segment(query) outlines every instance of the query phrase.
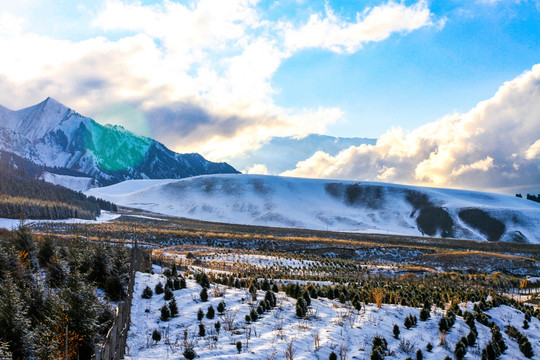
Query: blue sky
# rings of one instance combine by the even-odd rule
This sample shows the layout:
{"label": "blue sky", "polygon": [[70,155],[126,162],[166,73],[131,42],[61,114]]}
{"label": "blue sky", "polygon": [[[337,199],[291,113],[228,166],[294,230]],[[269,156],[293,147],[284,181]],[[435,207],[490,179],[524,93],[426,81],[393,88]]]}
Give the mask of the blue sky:
{"label": "blue sky", "polygon": [[[409,130],[455,111],[466,112],[480,101],[492,96],[504,81],[511,80],[538,62],[540,55],[540,13],[535,2],[503,2],[492,3],[457,1],[432,1],[429,6],[436,18],[446,20],[443,28],[427,27],[404,35],[396,34],[383,42],[371,43],[353,54],[338,54],[326,51],[314,50],[303,51],[284,61],[274,77],[273,84],[282,91],[275,97],[277,104],[288,106],[310,106],[315,103],[327,106],[338,106],[346,111],[344,121],[330,127],[329,133],[339,136],[359,136],[378,137],[392,126],[401,126]],[[346,1],[346,10],[351,11],[359,2]]]}
{"label": "blue sky", "polygon": [[[509,119],[484,119],[477,105],[486,99],[494,106],[515,106],[504,99],[514,96],[505,83],[519,83],[518,90],[535,83],[535,65],[540,62],[540,0],[415,1],[201,0],[194,1],[148,0],[142,1],[120,0],[77,1],[57,0],[0,1],[0,46],[6,50],[0,60],[0,103],[15,110],[51,97],[101,122],[116,122],[135,132],[156,138],[178,152],[199,152],[213,160],[226,161],[258,148],[275,136],[304,136],[311,133],[348,137],[386,138],[422,152],[402,154],[400,149],[385,149],[382,145],[352,149],[363,156],[351,164],[352,152],[333,156],[322,153],[301,163],[287,175],[317,177],[338,177],[460,187],[490,186],[495,189],[537,185],[538,179],[515,182],[511,168],[525,170],[528,178],[539,173],[535,144],[539,138],[535,108],[528,109],[533,123],[519,125],[528,131],[510,136],[515,142],[504,155],[485,152],[469,153],[471,149],[446,138],[448,122],[486,121],[503,125]],[[472,180],[491,176],[493,168],[509,177],[505,181],[480,185]],[[401,163],[388,160],[384,152],[400,153]],[[429,130],[436,144],[414,135]],[[446,148],[461,150],[437,161]],[[524,164],[516,162],[516,154],[522,154]],[[536,92],[523,93],[523,101]],[[342,170],[357,167],[355,173]],[[264,163],[256,168],[264,173]]]}

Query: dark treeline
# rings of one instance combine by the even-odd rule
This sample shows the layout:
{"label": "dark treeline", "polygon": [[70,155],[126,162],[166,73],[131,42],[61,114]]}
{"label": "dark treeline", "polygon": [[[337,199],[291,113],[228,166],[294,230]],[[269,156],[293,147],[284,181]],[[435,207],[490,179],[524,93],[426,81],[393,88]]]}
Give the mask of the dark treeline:
{"label": "dark treeline", "polygon": [[81,193],[36,179],[37,174],[40,174],[38,166],[26,160],[8,156],[2,151],[0,158],[0,217],[12,218],[45,219],[64,219],[74,217],[86,219],[95,219],[99,214],[101,210],[116,211],[116,206],[109,202],[93,197],[88,197]]}
{"label": "dark treeline", "polygon": [[[22,226],[16,231],[0,231],[0,359],[63,359],[67,348],[69,359],[90,359],[94,351],[94,345],[102,340],[111,326],[114,318],[112,307],[107,300],[121,300],[125,297],[129,273],[130,250],[123,246],[114,246],[75,239],[64,240],[47,237],[34,237],[27,227]],[[97,288],[102,289],[106,299],[98,295]]]}
{"label": "dark treeline", "polygon": [[[540,194],[536,195],[527,193],[526,195],[526,199],[534,201],[540,203]],[[517,195],[516,193],[516,197],[522,198],[522,194],[518,193]]]}

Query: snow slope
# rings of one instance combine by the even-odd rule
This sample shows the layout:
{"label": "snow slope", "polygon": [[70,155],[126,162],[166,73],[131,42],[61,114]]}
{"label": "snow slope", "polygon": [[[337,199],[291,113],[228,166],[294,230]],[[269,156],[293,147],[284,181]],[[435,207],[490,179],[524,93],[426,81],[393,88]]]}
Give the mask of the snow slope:
{"label": "snow slope", "polygon": [[[453,349],[460,338],[467,335],[471,329],[459,315],[455,324],[445,338],[448,345],[441,345],[438,323],[444,312],[435,308],[428,321],[418,321],[417,326],[407,329],[403,326],[406,315],[418,316],[421,309],[387,304],[378,309],[374,304],[366,305],[360,312],[352,311],[350,305],[343,305],[336,300],[312,299],[312,318],[307,320],[297,318],[295,314],[295,300],[280,292],[277,296],[277,307],[266,313],[257,322],[248,324],[244,319],[253,305],[246,301],[250,296],[246,290],[220,286],[223,297],[214,296],[215,284],[211,284],[209,302],[201,302],[199,296],[201,288],[194,280],[187,280],[187,289],[173,291],[179,310],[179,315],[168,321],[160,321],[160,309],[166,302],[163,295],[154,294],[150,300],[141,298],[142,291],[147,285],[153,290],[158,281],[165,285],[166,277],[158,274],[137,273],[131,316],[132,321],[127,340],[129,351],[125,358],[133,360],[166,359],[183,359],[184,335],[187,331],[187,343],[192,345],[200,359],[284,359],[287,346],[291,341],[295,359],[328,359],[331,351],[339,354],[340,349],[347,351],[346,359],[369,359],[374,336],[383,336],[388,342],[388,350],[394,354],[386,358],[404,360],[408,357],[416,358],[416,350],[421,349],[425,360],[441,360],[449,355],[453,360]],[[522,312],[506,306],[500,306],[486,312],[502,330],[502,335],[508,348],[500,359],[526,359],[520,351],[517,343],[503,332],[507,325],[512,325],[529,338],[535,354],[540,354],[540,321],[533,317],[527,330],[522,329],[524,316]],[[480,359],[481,351],[491,339],[491,333],[488,327],[476,322],[478,333],[477,345],[469,347],[465,359]],[[196,315],[200,308],[205,314],[210,304],[215,310],[220,300],[225,302],[228,315],[215,315],[214,319],[203,318],[201,322],[206,330],[205,336],[198,336],[199,327]],[[234,319],[234,331],[226,331],[225,318],[236,312]],[[162,339],[155,344],[152,340],[153,330],[161,331]],[[392,333],[394,323],[400,327],[400,336],[397,340]],[[472,311],[473,304],[461,304],[462,309]],[[218,320],[222,325],[218,334],[213,326]],[[408,352],[399,344],[406,341],[411,347]],[[235,345],[237,341],[242,341],[242,352],[238,352]],[[258,300],[264,299],[264,291],[258,291]],[[429,342],[434,346],[430,353],[425,349]],[[319,348],[315,347],[315,336],[319,337]]]}
{"label": "snow slope", "polygon": [[53,184],[63,186],[73,190],[82,192],[86,191],[94,186],[94,179],[89,177],[80,177],[65,175],[61,175],[48,172],[44,172],[40,177],[40,179]]}
{"label": "snow slope", "polygon": [[481,240],[496,240],[540,243],[540,235],[537,230],[540,225],[540,204],[527,200],[504,195],[460,190],[415,187],[390,184],[294,178],[256,175],[210,175],[177,180],[163,181],[133,180],[106,187],[90,189],[86,194],[102,198],[123,206],[138,208],[167,215],[218,222],[340,231],[442,236]]}

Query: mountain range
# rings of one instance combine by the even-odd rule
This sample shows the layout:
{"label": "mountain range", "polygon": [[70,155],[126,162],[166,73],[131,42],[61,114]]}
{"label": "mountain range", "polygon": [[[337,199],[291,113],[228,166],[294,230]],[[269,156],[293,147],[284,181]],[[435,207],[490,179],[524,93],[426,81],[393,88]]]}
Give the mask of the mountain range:
{"label": "mountain range", "polygon": [[132,207],[172,216],[217,222],[280,227],[338,231],[456,238],[476,240],[540,243],[540,204],[529,200],[506,195],[460,190],[431,188],[380,183],[294,178],[258,175],[207,175],[178,180],[132,180],[106,187],[90,189],[86,194],[95,196],[123,206]]}
{"label": "mountain range", "polygon": [[353,137],[347,138],[316,134],[311,134],[305,137],[274,137],[256,149],[248,151],[238,156],[229,158],[228,161],[236,168],[244,171],[258,164],[263,164],[266,168],[269,174],[277,175],[289,170],[295,169],[297,163],[307,159],[314,155],[318,151],[322,151],[330,155],[335,156],[341,151],[353,146],[359,146],[363,144],[370,145],[375,145],[378,139]]}
{"label": "mountain range", "polygon": [[180,154],[173,152],[157,141],[150,138],[136,135],[119,126],[102,125],[89,118],[82,115],[51,98],[48,98],[39,104],[16,111],[0,106],[0,149],[16,154],[37,164],[51,168],[69,169],[94,179],[97,186],[108,185],[129,179],[162,178],[176,179],[205,174],[224,173],[238,173],[235,169],[226,163],[216,163],[208,161],[198,154]]}

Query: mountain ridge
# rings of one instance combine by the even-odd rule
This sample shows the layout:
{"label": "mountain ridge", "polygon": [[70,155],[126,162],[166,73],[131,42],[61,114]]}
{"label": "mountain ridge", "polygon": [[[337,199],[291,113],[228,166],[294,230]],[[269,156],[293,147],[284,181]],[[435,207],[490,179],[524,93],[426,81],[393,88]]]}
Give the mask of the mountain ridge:
{"label": "mountain ridge", "polygon": [[178,154],[154,139],[137,135],[119,126],[99,124],[92,119],[80,114],[52,98],[48,98],[35,105],[15,111],[2,106],[0,110],[0,149],[11,152],[44,166],[72,169],[95,178],[100,185],[107,185],[130,179],[155,178],[182,178],[204,174],[221,173],[238,173],[233,167],[226,163],[216,163],[208,161],[198,154]]}

